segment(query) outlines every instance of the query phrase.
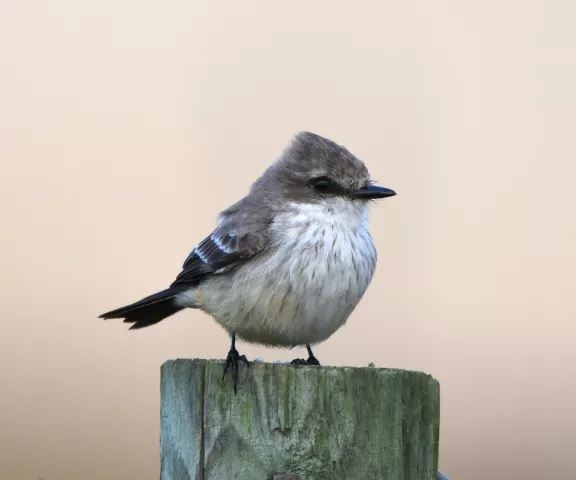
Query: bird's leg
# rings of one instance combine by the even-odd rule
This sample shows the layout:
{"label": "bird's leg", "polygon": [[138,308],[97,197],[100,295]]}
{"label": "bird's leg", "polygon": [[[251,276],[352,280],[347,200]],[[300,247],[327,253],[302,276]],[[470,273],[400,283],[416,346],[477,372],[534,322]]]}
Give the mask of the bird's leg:
{"label": "bird's leg", "polygon": [[232,337],[231,347],[227,355],[224,366],[223,370],[222,381],[226,374],[228,369],[231,364],[232,379],[234,391],[235,395],[237,393],[238,371],[238,367],[239,361],[243,361],[249,368],[249,363],[245,355],[240,355],[235,346],[236,336],[233,332]]}
{"label": "bird's leg", "polygon": [[308,365],[320,365],[320,363],[316,357],[314,355],[311,348],[310,344],[307,344],[306,346],[309,357],[306,361]]}
{"label": "bird's leg", "polygon": [[309,358],[305,360],[301,358],[294,359],[291,363],[291,364],[296,365],[320,365],[320,363],[317,358],[313,355],[310,344],[307,344],[306,347],[308,352]]}

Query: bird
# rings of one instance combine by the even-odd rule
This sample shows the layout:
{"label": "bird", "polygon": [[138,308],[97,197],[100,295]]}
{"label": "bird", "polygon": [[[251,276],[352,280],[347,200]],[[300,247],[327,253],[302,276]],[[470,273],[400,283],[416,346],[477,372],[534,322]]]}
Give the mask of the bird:
{"label": "bird", "polygon": [[231,369],[233,389],[237,392],[239,365],[249,366],[249,360],[236,349],[236,339],[247,343],[280,348],[306,347],[308,359],[298,358],[289,363],[296,365],[320,365],[311,347],[323,342],[343,326],[364,295],[374,276],[378,255],[368,225],[368,207],[376,200],[397,195],[392,189],[375,185],[364,162],[344,146],[313,132],[301,131],[294,134],[278,156],[252,184],[246,195],[216,215],[215,228],[191,250],[171,284],[163,290],[130,304],[99,315],[103,319],[121,319],[131,325],[130,330],[150,327],[185,309],[198,309],[209,315],[229,333],[231,345],[223,365],[222,381]]}

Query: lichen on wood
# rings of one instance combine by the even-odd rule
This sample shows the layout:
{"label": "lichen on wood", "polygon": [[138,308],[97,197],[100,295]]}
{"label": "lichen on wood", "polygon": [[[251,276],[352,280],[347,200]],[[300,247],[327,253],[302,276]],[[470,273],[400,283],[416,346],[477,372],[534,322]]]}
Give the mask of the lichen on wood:
{"label": "lichen on wood", "polygon": [[349,479],[434,480],[437,474],[439,425],[439,391],[437,381],[426,373],[403,370],[368,367],[297,367],[283,364],[251,363],[250,368],[241,366],[238,393],[234,396],[229,375],[222,381],[222,361],[194,359],[179,359],[164,362],[161,372],[161,480],[269,480],[276,476],[301,480],[345,480]]}

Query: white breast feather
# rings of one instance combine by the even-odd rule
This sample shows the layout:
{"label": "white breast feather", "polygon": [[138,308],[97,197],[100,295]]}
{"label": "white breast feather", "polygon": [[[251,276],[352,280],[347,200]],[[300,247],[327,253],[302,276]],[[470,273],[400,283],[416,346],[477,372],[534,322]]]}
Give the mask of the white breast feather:
{"label": "white breast feather", "polygon": [[247,263],[230,276],[216,276],[201,287],[202,307],[227,329],[247,341],[275,345],[300,345],[323,341],[343,325],[354,308],[362,297],[372,278],[376,263],[376,251],[367,227],[367,207],[364,203],[334,198],[329,204],[292,204],[290,210],[276,218],[272,226],[273,242],[269,252]]}

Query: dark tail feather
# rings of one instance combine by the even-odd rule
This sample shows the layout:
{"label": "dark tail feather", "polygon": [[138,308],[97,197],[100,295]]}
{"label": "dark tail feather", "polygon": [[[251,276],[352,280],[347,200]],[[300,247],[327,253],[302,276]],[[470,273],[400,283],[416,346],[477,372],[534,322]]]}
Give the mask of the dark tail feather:
{"label": "dark tail feather", "polygon": [[182,292],[183,288],[170,288],[149,296],[137,302],[111,311],[100,315],[98,318],[108,319],[123,318],[125,323],[133,323],[129,330],[144,328],[155,324],[185,308],[176,304],[175,297],[178,293]]}

